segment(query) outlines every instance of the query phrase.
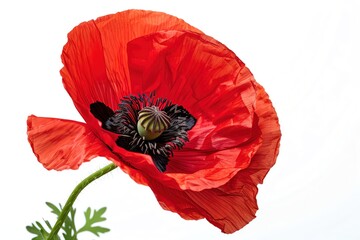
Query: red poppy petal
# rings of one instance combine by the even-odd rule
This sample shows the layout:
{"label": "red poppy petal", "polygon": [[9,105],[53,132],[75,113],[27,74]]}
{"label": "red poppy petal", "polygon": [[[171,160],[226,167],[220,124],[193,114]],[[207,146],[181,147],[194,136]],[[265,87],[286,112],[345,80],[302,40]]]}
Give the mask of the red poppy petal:
{"label": "red poppy petal", "polygon": [[100,155],[105,155],[109,152],[105,145],[99,140],[85,124],[73,121],[59,119],[38,117],[32,115],[28,117],[27,124],[28,128],[27,133],[30,144],[34,153],[46,169],[64,170],[65,169],[76,169],[84,162],[90,161],[93,158]]}
{"label": "red poppy petal", "polygon": [[279,144],[281,136],[280,128],[277,115],[268,96],[260,84],[255,83],[257,94],[257,98],[255,112],[259,119],[258,124],[261,130],[263,140],[262,144],[252,159],[250,165],[245,169],[240,171],[225,184],[217,188],[202,190],[204,191],[179,190],[173,189],[162,183],[151,180],[149,184],[157,198],[160,204],[163,208],[177,213],[182,217],[186,219],[196,219],[205,218],[226,233],[231,233],[238,230],[255,218],[255,214],[258,208],[256,199],[257,191],[257,185],[263,182],[264,178],[270,169],[275,163],[279,150]]}
{"label": "red poppy petal", "polygon": [[[126,164],[120,156],[110,150],[108,145],[106,145],[96,137],[92,130],[85,124],[73,121],[53,118],[47,118],[32,116],[29,116],[27,121],[28,131],[28,139],[35,155],[45,168],[52,170],[76,169],[84,162],[89,161],[97,156],[104,157],[112,161],[133,178],[137,183],[147,185],[147,181],[138,170]],[[127,158],[131,161],[131,153],[123,150],[122,156]],[[111,139],[112,135],[107,137]]]}
{"label": "red poppy petal", "polygon": [[85,22],[74,28],[68,35],[68,42],[64,47],[62,57],[64,67],[61,71],[64,85],[69,94],[73,100],[76,107],[87,123],[96,124],[94,117],[90,114],[89,109],[90,104],[96,101],[101,101],[114,110],[117,109],[117,105],[122,97],[130,94],[130,81],[128,75],[126,45],[131,39],[163,29],[190,29],[193,31],[199,31],[180,19],[163,13],[138,10],[130,10],[102,17],[94,21]]}
{"label": "red poppy petal", "polygon": [[80,114],[89,123],[95,123],[97,122],[90,112],[90,104],[100,100],[111,107],[116,107],[118,103],[118,89],[115,83],[111,82],[107,77],[102,45],[101,38],[94,21],[91,21],[81,24],[68,34],[68,43],[63,47],[62,59],[64,66],[61,71],[62,76],[65,89],[67,90]]}
{"label": "red poppy petal", "polygon": [[183,105],[194,117],[198,119],[197,123],[189,134],[190,142],[185,145],[185,149],[192,149],[208,151],[221,150],[239,146],[253,137],[253,109],[256,95],[253,83],[253,76],[241,61],[225,46],[210,37],[198,33],[183,31],[163,31],[135,39],[128,44],[129,66],[133,93],[148,93],[155,90],[158,96],[168,98],[176,104]]}
{"label": "red poppy petal", "polygon": [[159,184],[150,184],[150,186],[154,192],[160,204],[165,210],[169,210],[178,213],[182,218],[190,220],[193,219],[195,220],[205,218],[215,226],[219,228],[225,233],[232,233],[243,227],[255,218],[255,213],[258,209],[255,201],[254,201],[257,191],[256,187],[246,184],[242,184],[242,186],[236,189],[232,189],[232,192],[228,193],[218,188],[205,190],[198,192],[188,190],[184,191],[167,188]]}
{"label": "red poppy petal", "polygon": [[255,112],[259,118],[258,124],[261,130],[262,134],[263,142],[262,144],[252,159],[251,163],[245,171],[241,171],[240,174],[247,174],[252,180],[255,184],[261,183],[271,167],[275,164],[279,151],[281,135],[279,121],[275,110],[273,107],[268,95],[260,84],[256,83],[255,84],[257,92],[257,99]]}
{"label": "red poppy petal", "polygon": [[186,143],[184,149],[174,152],[174,156],[170,160],[168,167],[167,176],[174,178],[182,189],[201,190],[222,185],[234,176],[238,171],[247,167],[252,157],[261,143],[261,132],[257,127],[257,119],[254,115],[254,111],[256,95],[253,76],[241,61],[225,46],[210,37],[196,33],[184,31],[163,31],[135,39],[128,44],[129,66],[134,92],[150,92],[156,89],[158,96],[170,99],[175,103],[184,106],[198,120],[195,126],[189,133],[190,142]]}
{"label": "red poppy petal", "polygon": [[[116,134],[111,133],[102,129],[93,129],[97,134],[95,135],[101,135],[101,139],[108,147],[116,157],[111,158],[110,154],[103,156],[112,160],[121,167],[124,171],[129,173],[134,180],[143,184],[147,185],[143,179],[154,180],[161,182],[169,187],[176,189],[199,191],[220,186],[224,184],[228,181],[239,171],[246,168],[249,164],[253,155],[255,154],[262,140],[260,137],[248,142],[240,147],[211,152],[188,150],[180,150],[176,152],[177,156],[174,165],[169,164],[176,158],[171,158],[168,166],[168,170],[164,173],[159,171],[155,166],[149,155],[128,151],[116,145]],[[124,170],[121,164],[128,166],[131,170]],[[261,133],[255,127],[254,131]]]}
{"label": "red poppy petal", "polygon": [[104,54],[107,67],[108,78],[115,82],[122,82],[128,91],[126,95],[130,94],[132,84],[129,77],[128,72],[127,43],[133,39],[156,32],[162,30],[190,30],[194,32],[202,32],[176,17],[160,12],[140,10],[128,10],[111,15],[109,15],[96,19],[96,24],[102,38]]}
{"label": "red poppy petal", "polygon": [[[223,185],[233,178],[239,171],[246,169],[252,160],[252,158],[257,151],[262,140],[259,137],[258,141],[253,142],[245,148],[234,148],[220,151],[205,155],[197,155],[197,153],[193,153],[185,156],[185,154],[177,156],[177,158],[182,160],[174,162],[172,158],[169,165],[169,172],[167,172],[167,176],[174,178],[181,189],[187,189],[195,191],[200,191],[206,189],[219,187],[219,186]],[[195,172],[187,172],[191,169],[199,169]],[[171,172],[175,170],[178,172]]]}

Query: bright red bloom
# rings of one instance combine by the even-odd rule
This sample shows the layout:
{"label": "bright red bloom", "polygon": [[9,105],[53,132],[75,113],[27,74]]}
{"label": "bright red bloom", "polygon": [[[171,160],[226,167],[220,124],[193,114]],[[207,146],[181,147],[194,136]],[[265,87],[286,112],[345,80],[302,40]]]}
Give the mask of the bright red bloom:
{"label": "bright red bloom", "polygon": [[[226,233],[231,233],[243,227],[253,219],[257,210],[256,196],[257,192],[257,184],[261,183],[269,170],[275,163],[279,148],[280,132],[277,115],[265,91],[254,79],[251,73],[233,52],[217,41],[179,19],[163,13],[145,11],[131,10],[98,18],[94,21],[85,22],[74,28],[68,35],[68,42],[64,47],[62,57],[64,67],[61,71],[64,85],[86,123],[57,119],[28,116],[28,138],[34,152],[45,168],[58,170],[69,169],[76,169],[84,162],[101,155],[114,162],[137,182],[149,186],[163,208],[177,213],[185,219],[205,219]],[[151,154],[144,154],[135,143],[129,144],[118,141],[124,133],[103,126],[108,124],[107,120],[119,107],[119,103],[128,96],[142,94],[149,95],[153,92],[159,97],[180,105],[196,120],[196,124],[185,129],[187,133],[181,149],[175,147],[168,156],[169,161],[164,172],[159,171],[155,165]],[[94,102],[106,107],[94,111]],[[139,150],[129,151],[130,146]]]}

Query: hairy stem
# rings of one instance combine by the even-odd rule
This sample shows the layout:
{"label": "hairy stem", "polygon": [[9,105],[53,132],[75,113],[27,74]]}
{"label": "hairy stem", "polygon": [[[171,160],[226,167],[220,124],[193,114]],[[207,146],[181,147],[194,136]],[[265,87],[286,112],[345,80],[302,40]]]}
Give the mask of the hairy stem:
{"label": "hairy stem", "polygon": [[67,216],[71,208],[77,197],[84,188],[93,181],[113,170],[118,167],[113,163],[112,163],[97,171],[90,175],[79,183],[74,189],[72,193],[71,193],[60,214],[57,220],[57,221],[51,231],[47,240],[54,240],[57,235]]}

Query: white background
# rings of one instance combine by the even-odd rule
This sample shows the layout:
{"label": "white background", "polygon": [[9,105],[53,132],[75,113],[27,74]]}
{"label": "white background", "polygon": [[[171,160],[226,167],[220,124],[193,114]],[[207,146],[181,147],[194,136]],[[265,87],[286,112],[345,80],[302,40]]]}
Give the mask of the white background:
{"label": "white background", "polygon": [[[239,239],[244,240],[277,239],[311,239],[360,239],[360,126],[359,108],[360,22],[360,2],[355,0],[321,1],[201,1],[191,0],[165,1],[155,0],[133,1],[58,0],[50,1],[28,0],[0,2],[0,76],[1,80],[0,169],[0,239],[31,239],[24,226],[43,217],[55,221],[44,202],[64,203],[74,186],[82,179],[109,162],[99,158],[83,165],[79,170],[59,172],[45,170],[37,161],[27,141],[26,132],[26,118],[30,114],[71,119],[82,121],[71,100],[63,88],[59,71],[62,66],[60,56],[68,32],[80,22],[131,8],[137,8],[162,11],[178,16],[228,46],[245,62],[269,94],[279,115],[283,137],[277,163],[259,188],[257,218],[241,230],[231,235],[225,235],[206,221],[185,221],[176,214],[162,210],[149,189],[133,182],[125,173],[117,169],[86,188],[75,204],[82,222],[81,212],[89,206],[96,207],[108,206],[106,225],[112,230],[100,239]],[[98,239],[92,235],[84,235],[82,239]]]}

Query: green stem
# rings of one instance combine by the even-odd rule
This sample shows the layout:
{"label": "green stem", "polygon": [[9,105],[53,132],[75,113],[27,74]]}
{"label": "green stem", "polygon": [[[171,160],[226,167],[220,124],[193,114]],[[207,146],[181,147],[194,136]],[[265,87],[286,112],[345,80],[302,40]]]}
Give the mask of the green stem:
{"label": "green stem", "polygon": [[51,231],[47,240],[54,240],[63,224],[71,208],[77,197],[84,188],[93,181],[99,178],[109,172],[113,170],[118,167],[113,163],[112,163],[97,171],[90,175],[78,184],[70,195],[61,212],[57,220],[57,221]]}

